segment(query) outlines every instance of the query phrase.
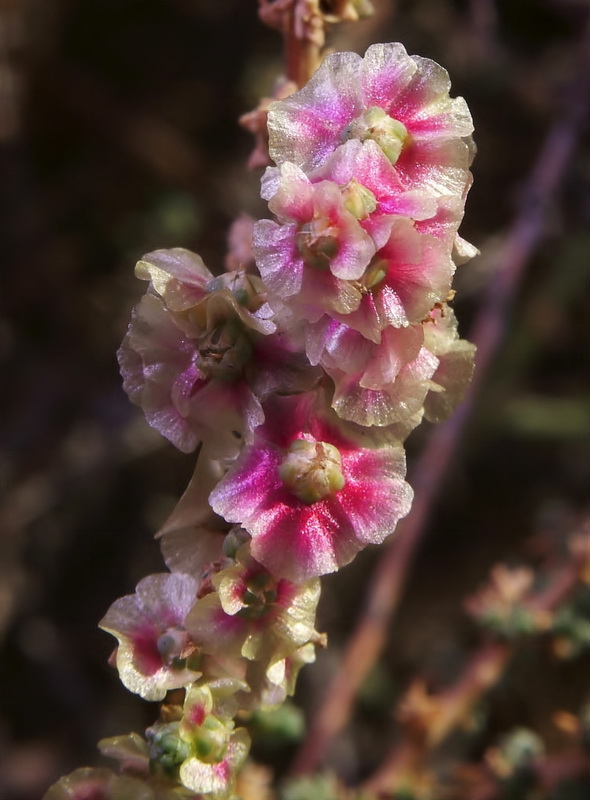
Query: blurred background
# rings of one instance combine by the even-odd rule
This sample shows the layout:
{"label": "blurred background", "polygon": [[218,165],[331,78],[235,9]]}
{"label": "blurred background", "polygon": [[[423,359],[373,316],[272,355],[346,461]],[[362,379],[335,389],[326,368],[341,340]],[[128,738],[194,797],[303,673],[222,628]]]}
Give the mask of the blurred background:
{"label": "blurred background", "polygon": [[[198,251],[213,272],[223,270],[228,227],[239,212],[266,215],[258,194],[260,174],[244,167],[254,142],[236,121],[270,91],[283,62],[281,37],[259,24],[256,0],[0,0],[0,173],[1,291],[0,346],[2,416],[0,420],[0,799],[37,800],[50,783],[80,765],[100,763],[96,739],[143,728],[155,720],[156,708],[125,691],[107,662],[114,640],[95,626],[114,599],[132,592],[140,577],[164,568],[153,534],[186,486],[194,464],[151,430],[122,390],[115,356],[133,306],[146,287],[132,276],[135,260],[152,248],[182,246]],[[392,628],[391,644],[362,690],[352,724],[331,749],[330,762],[347,780],[359,780],[379,763],[394,727],[393,707],[413,675],[440,685],[451,679],[480,635],[463,607],[497,561],[535,560],[542,537],[564,537],[588,509],[590,478],[590,291],[590,147],[587,127],[548,206],[541,237],[510,311],[502,344],[487,375],[460,454],[449,473]],[[570,87],[580,61],[590,4],[584,0],[377,0],[374,19],[333,29],[332,47],[363,52],[371,42],[400,40],[410,51],[439,61],[450,71],[454,94],[465,96],[473,112],[479,150],[462,233],[483,255],[458,271],[456,311],[466,338],[480,309],[500,241],[527,200],[528,177],[549,129],[572,104],[588,105],[590,95]],[[549,719],[555,706],[575,712],[590,691],[590,656],[559,662],[536,643],[525,651],[486,709],[489,736],[519,725],[536,727],[559,750],[559,735]],[[305,709],[317,704],[357,616],[378,552],[375,548],[325,582],[318,629],[329,631],[330,648],[302,674],[296,701]],[[262,742],[254,755],[283,765],[292,752],[288,743],[276,752]],[[410,464],[422,449],[430,432],[426,423],[407,441]],[[469,745],[475,758],[485,744],[484,733]]]}

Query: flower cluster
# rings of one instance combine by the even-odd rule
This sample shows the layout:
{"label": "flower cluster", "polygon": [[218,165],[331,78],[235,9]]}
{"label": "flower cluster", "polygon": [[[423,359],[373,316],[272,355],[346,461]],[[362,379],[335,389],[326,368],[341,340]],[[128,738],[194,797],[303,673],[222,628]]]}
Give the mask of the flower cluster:
{"label": "flower cluster", "polygon": [[[268,106],[269,153],[275,164],[262,177],[262,194],[273,216],[252,225],[252,250],[258,273],[239,268],[214,277],[198,256],[180,248],[148,253],[137,265],[136,276],[148,282],[148,291],[135,310],[119,354],[125,389],[153,426],[184,452],[198,451],[195,477],[159,535],[169,573],[149,576],[139,583],[136,594],[115,601],[100,625],[119,640],[115,660],[124,686],[148,700],[163,700],[170,690],[178,690],[144,738],[119,737],[102,745],[137,773],[146,774],[158,798],[171,786],[184,797],[229,798],[250,743],[246,727],[235,726],[252,710],[274,707],[293,692],[297,673],[325,639],[314,629],[320,577],[350,562],[368,544],[382,543],[411,508],[412,490],[405,480],[404,438],[423,420],[444,420],[460,399],[472,373],[474,347],[458,337],[456,321],[448,305],[455,268],[475,251],[457,235],[470,178],[472,120],[463,99],[450,99],[448,74],[431,60],[409,56],[399,43],[370,46],[364,58],[347,52],[329,55],[306,87]],[[54,797],[77,797],[54,789]]]}

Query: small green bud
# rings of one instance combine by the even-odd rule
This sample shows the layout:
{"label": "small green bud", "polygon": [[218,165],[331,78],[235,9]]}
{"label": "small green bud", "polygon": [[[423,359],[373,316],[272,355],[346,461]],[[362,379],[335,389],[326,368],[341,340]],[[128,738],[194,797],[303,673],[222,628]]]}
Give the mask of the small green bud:
{"label": "small green bud", "polygon": [[165,724],[157,724],[146,730],[146,738],[148,743],[150,766],[151,771],[156,773],[161,769],[167,774],[171,774],[190,754],[190,746],[179,736],[179,722],[172,722]]}
{"label": "small green bud", "polygon": [[377,209],[377,203],[375,195],[366,187],[359,183],[356,179],[352,178],[342,189],[342,193],[345,207],[357,220],[364,220]]}
{"label": "small green bud", "polygon": [[389,116],[384,109],[375,106],[367,109],[346,128],[343,135],[344,139],[357,139],[364,141],[371,139],[379,145],[390,162],[395,165],[409,139],[409,134],[403,123]]}
{"label": "small green bud", "polygon": [[228,533],[224,539],[222,547],[223,553],[227,558],[234,559],[238,551],[244,544],[250,540],[250,535],[242,528],[238,526],[234,526]]}
{"label": "small green bud", "polygon": [[307,504],[312,504],[336,493],[342,489],[345,484],[345,479],[342,472],[342,466],[340,453],[336,447],[328,443],[307,441],[299,438],[290,445],[288,453],[279,468],[279,475],[284,484],[298,499]]}

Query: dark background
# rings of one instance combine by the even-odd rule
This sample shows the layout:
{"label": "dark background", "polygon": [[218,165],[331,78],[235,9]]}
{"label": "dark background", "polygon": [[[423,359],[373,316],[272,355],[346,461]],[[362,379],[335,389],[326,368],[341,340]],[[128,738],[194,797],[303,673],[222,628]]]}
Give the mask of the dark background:
{"label": "dark background", "polygon": [[[145,289],[132,275],[136,258],[155,247],[184,246],[198,251],[213,272],[223,269],[228,225],[241,210],[262,217],[265,209],[257,197],[259,175],[244,168],[253,141],[236,123],[270,88],[281,67],[281,37],[259,24],[253,0],[4,0],[0,1],[0,216],[2,292],[0,326],[1,397],[0,520],[0,797],[4,800],[35,800],[60,775],[86,763],[98,763],[96,739],[146,727],[155,718],[156,708],[125,691],[106,662],[114,641],[95,626],[113,600],[132,591],[140,577],[164,568],[152,535],[188,482],[193,462],[151,431],[121,389],[115,356],[132,307]],[[479,634],[463,610],[464,597],[479,587],[493,563],[528,558],[530,538],[545,530],[562,537],[587,508],[590,479],[589,283],[590,271],[590,156],[586,132],[551,203],[545,230],[507,321],[504,342],[486,379],[461,455],[449,475],[392,631],[391,645],[362,692],[353,726],[332,749],[331,762],[347,779],[356,780],[377,764],[392,729],[392,707],[412,675],[423,674],[436,685],[452,679]],[[577,64],[589,7],[585,0],[374,0],[379,12],[375,20],[334,30],[334,47],[362,51],[373,41],[401,40],[409,51],[439,60],[450,70],[454,94],[465,95],[474,115],[479,153],[462,232],[484,255],[459,271],[455,306],[465,337],[480,308],[495,250],[512,221],[544,137],[572,97],[567,88]],[[556,707],[576,711],[589,689],[590,659],[557,663],[541,645],[527,649],[488,707],[491,733],[529,724],[560,748],[548,711]],[[319,628],[330,632],[331,646],[302,676],[298,698],[304,707],[316,702],[352,627],[378,551],[369,549],[348,569],[326,579]],[[411,461],[420,450],[429,432],[424,425],[407,442]],[[482,738],[469,751],[476,758]]]}

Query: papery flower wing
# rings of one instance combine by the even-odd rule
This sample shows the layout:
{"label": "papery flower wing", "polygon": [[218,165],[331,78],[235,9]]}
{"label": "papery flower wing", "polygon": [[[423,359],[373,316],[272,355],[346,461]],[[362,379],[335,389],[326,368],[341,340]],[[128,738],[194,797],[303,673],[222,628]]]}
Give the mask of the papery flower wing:
{"label": "papery flower wing", "polygon": [[341,133],[350,120],[360,111],[358,92],[358,69],[362,58],[355,53],[335,53],[325,58],[322,64],[303,89],[284,100],[270,104],[268,116],[269,138],[269,151],[272,159],[278,164],[287,161],[293,162],[306,171],[321,164],[341,141]]}
{"label": "papery flower wing", "polygon": [[429,392],[424,402],[425,418],[432,422],[439,422],[447,419],[462,399],[472,378],[476,348],[472,343],[459,338],[456,319],[451,309],[444,307],[444,311],[440,309],[434,309],[429,320],[424,323],[425,333],[425,346],[438,358],[439,364],[432,378],[433,390]]}
{"label": "papery flower wing", "polygon": [[[378,342],[370,341],[357,331],[336,320],[332,320],[328,326],[324,328],[323,347],[319,361],[329,374],[334,370],[349,373],[363,387],[377,389],[392,383],[403,368],[418,356],[424,337],[422,326],[416,325],[399,328],[387,327],[381,333]],[[317,338],[321,330],[319,325],[312,331]],[[312,333],[310,328],[308,340]],[[310,349],[308,353],[311,361]]]}
{"label": "papery flower wing", "polygon": [[397,109],[400,98],[416,74],[417,66],[415,59],[409,56],[403,45],[399,43],[383,43],[370,46],[359,66],[358,80],[360,84],[360,92],[364,107],[376,106],[385,109],[393,117],[397,117]]}
{"label": "papery flower wing", "polygon": [[[418,189],[427,191],[434,197],[450,196],[464,198],[467,186],[471,183],[469,168],[471,157],[469,147],[460,139],[433,139],[423,141],[413,140],[404,148],[396,165],[397,170],[404,185],[409,189]],[[458,226],[460,218],[456,221]]]}
{"label": "papery flower wing", "polygon": [[304,267],[303,260],[296,250],[295,243],[298,229],[296,223],[280,225],[270,220],[261,220],[255,224],[253,231],[253,249],[257,266],[270,293],[286,299],[300,292],[303,277]]}
{"label": "papery flower wing", "polygon": [[175,325],[171,316],[160,299],[151,295],[146,295],[134,310],[128,332],[117,354],[123,378],[123,386],[132,401],[143,408],[148,423],[184,452],[189,452],[197,446],[198,438],[175,407],[171,397],[171,390],[180,375],[193,375],[192,359],[195,348]]}
{"label": "papery flower wing", "polygon": [[214,656],[227,655],[234,659],[238,659],[243,655],[242,648],[249,634],[248,621],[241,617],[226,613],[222,606],[218,592],[213,592],[198,600],[187,618],[187,627],[192,637],[204,652]]}
{"label": "papery flower wing", "polygon": [[427,394],[432,387],[431,379],[439,363],[435,356],[423,347],[415,358],[407,363],[400,371],[395,380],[376,388],[361,386],[360,375],[348,374],[334,367],[325,369],[336,384],[332,404],[338,416],[364,426],[380,426],[401,425],[405,435],[409,432],[406,427],[420,421],[422,405]]}
{"label": "papery flower wing", "polygon": [[[473,134],[473,122],[465,100],[461,97],[449,98],[451,84],[448,72],[436,62],[420,56],[411,56],[416,65],[416,71],[411,80],[400,94],[392,100],[389,106],[384,106],[388,112],[394,116],[398,115],[411,132],[413,138],[442,137],[440,136],[463,138]],[[373,48],[384,47],[376,44],[367,51],[367,55]]]}
{"label": "papery flower wing", "polygon": [[314,213],[313,188],[311,182],[305,172],[296,165],[290,162],[284,162],[277,168],[269,168],[263,177],[261,195],[264,199],[268,200],[269,210],[280,219],[284,220],[288,219],[297,222],[305,222],[311,219]]}
{"label": "papery flower wing", "polygon": [[166,566],[173,572],[180,572],[199,577],[205,565],[221,558],[223,540],[230,526],[210,509],[208,495],[226,471],[221,462],[208,458],[205,452],[200,451],[195,471],[187,488],[174,509],[155,536],[159,539]]}
{"label": "papery flower wing", "polygon": [[137,264],[135,273],[138,278],[150,281],[154,289],[162,298],[169,309],[175,311],[182,311],[193,306],[205,297],[207,293],[207,286],[213,277],[212,273],[208,270],[200,256],[183,248],[175,248],[154,251],[143,256]]}
{"label": "papery flower wing", "polygon": [[280,585],[289,582],[282,580],[279,585],[279,596],[278,601],[282,608],[282,613],[277,614],[272,629],[273,634],[284,646],[275,649],[273,655],[276,659],[277,653],[286,654],[292,653],[294,649],[307,643],[315,632],[315,617],[321,589],[319,581],[314,579],[306,582],[294,589],[290,586],[288,591],[283,593],[285,600],[281,596]]}
{"label": "papery flower wing", "polygon": [[404,481],[405,471],[405,456],[403,448],[391,446],[374,450],[359,450],[350,454],[347,464],[347,490],[339,495],[339,502],[359,542],[377,544],[383,542],[394,530],[399,520],[409,512],[413,497],[413,489]]}
{"label": "papery flower wing", "polygon": [[170,574],[165,573],[146,576],[136,586],[136,596],[146,612],[161,624],[167,627],[183,626],[185,617],[195,601],[198,588],[198,581],[188,574],[176,573]]}

